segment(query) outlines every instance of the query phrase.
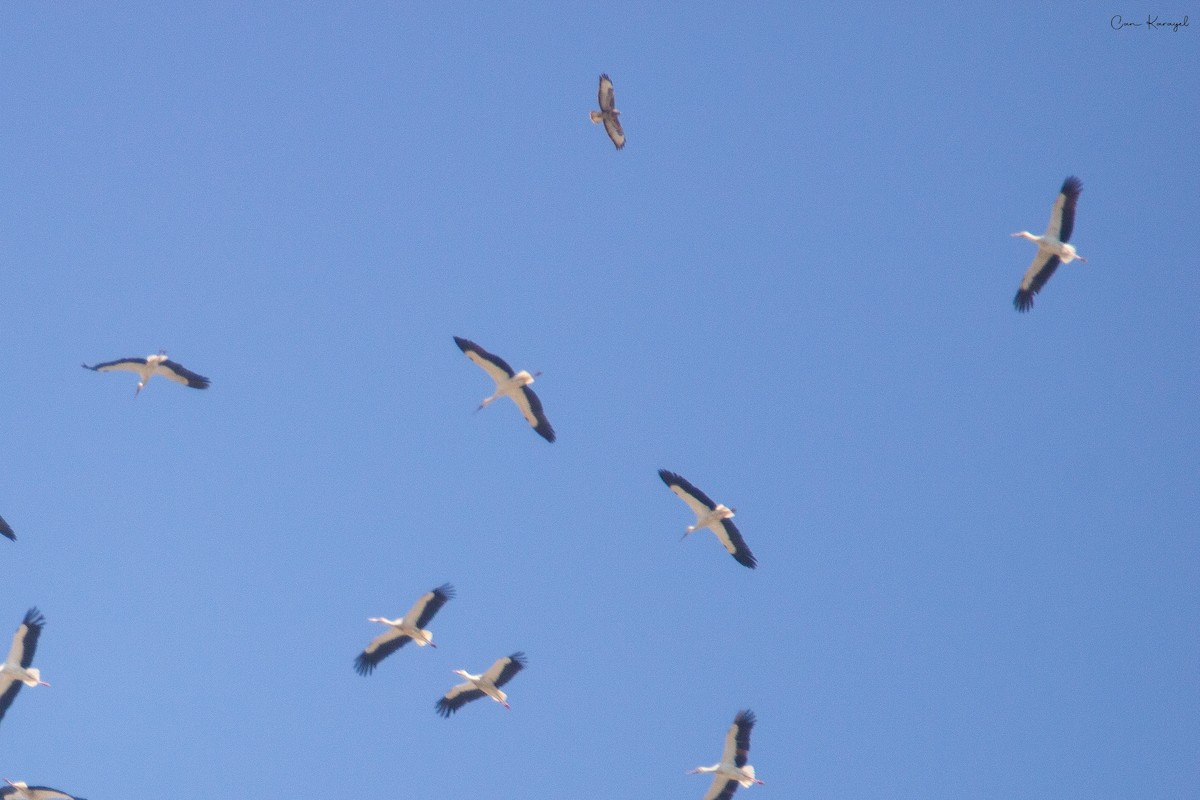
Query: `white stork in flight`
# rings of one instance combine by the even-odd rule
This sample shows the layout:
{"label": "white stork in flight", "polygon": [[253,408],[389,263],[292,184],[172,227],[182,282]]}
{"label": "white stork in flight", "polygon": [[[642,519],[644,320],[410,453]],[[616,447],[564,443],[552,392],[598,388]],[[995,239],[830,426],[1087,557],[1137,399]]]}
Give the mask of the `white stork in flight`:
{"label": "white stork in flight", "polygon": [[447,583],[422,595],[402,618],[393,620],[382,617],[369,618],[369,622],[381,623],[390,626],[388,630],[373,639],[355,660],[355,668],[358,673],[365,676],[371,674],[382,660],[412,640],[422,647],[428,645],[434,647],[431,631],[422,629],[435,615],[443,605],[455,596],[454,588]]}
{"label": "white stork in flight", "polygon": [[1086,263],[1087,259],[1077,253],[1075,247],[1067,243],[1073,231],[1076,206],[1082,187],[1081,179],[1070,175],[1065,180],[1055,201],[1045,233],[1041,236],[1036,236],[1028,231],[1022,231],[1012,234],[1013,237],[1024,237],[1038,244],[1038,250],[1032,263],[1024,275],[1014,300],[1014,306],[1020,312],[1026,312],[1032,308],[1034,295],[1039,292],[1060,264],[1078,260]]}
{"label": "white stork in flight", "polygon": [[50,685],[41,679],[39,670],[30,666],[35,653],[38,639],[46,620],[35,606],[28,611],[13,637],[12,644],[6,659],[0,666],[0,719],[1,721],[23,685]]}
{"label": "white stork in flight", "polygon": [[9,785],[0,789],[0,800],[85,800],[80,798],[52,788],[41,786],[30,786],[24,781],[14,782],[6,778],[5,780]]}
{"label": "white stork in flight", "polygon": [[16,540],[15,533],[9,524],[0,516],[0,534],[14,541]]}
{"label": "white stork in flight", "polygon": [[502,396],[508,396],[517,406],[525,418],[538,434],[550,442],[555,442],[556,435],[544,412],[540,399],[529,386],[541,372],[530,373],[524,370],[516,373],[505,360],[489,352],[470,340],[455,336],[454,341],[467,357],[481,367],[496,383],[496,392],[484,399],[476,410],[480,410]]}
{"label": "white stork in flight", "polygon": [[752,569],[756,567],[756,560],[736,526],[730,518],[734,516],[736,509],[715,502],[706,494],[680,475],[661,468],[658,473],[663,482],[690,507],[697,517],[696,523],[686,528],[684,537],[702,528],[707,528],[714,532],[719,540],[737,562]]}
{"label": "white stork in flight", "polygon": [[688,774],[707,773],[714,773],[714,779],[703,800],[730,800],[739,785],[747,788],[754,784],[765,783],[755,777],[755,768],[747,763],[750,741],[750,734],[756,720],[752,710],[739,711],[727,733],[721,761],[715,765],[697,767]]}
{"label": "white stork in flight", "polygon": [[81,364],[84,368],[96,371],[130,371],[138,374],[139,380],[135,392],[136,397],[152,376],[159,375],[192,388],[205,389],[211,384],[209,379],[185,368],[181,365],[167,358],[165,351],[142,358],[132,357],[93,365]]}
{"label": "white stork in flight", "polygon": [[486,696],[490,697],[508,709],[507,695],[500,688],[512,679],[526,664],[525,653],[517,652],[509,656],[498,659],[483,675],[473,675],[461,669],[452,671],[464,678],[469,682],[456,685],[437,701],[435,707],[438,714],[446,718],[468,703]]}

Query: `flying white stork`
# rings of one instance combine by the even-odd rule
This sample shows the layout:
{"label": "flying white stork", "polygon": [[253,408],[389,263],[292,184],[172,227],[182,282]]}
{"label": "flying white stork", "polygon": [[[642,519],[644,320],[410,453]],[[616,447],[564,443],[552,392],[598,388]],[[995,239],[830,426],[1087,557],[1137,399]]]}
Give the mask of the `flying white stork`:
{"label": "flying white stork", "polygon": [[17,628],[6,660],[0,667],[0,719],[1,721],[23,685],[50,685],[41,679],[39,670],[30,666],[35,653],[38,639],[46,620],[35,606],[27,612],[21,625]]}
{"label": "flying white stork", "polygon": [[530,373],[524,370],[516,373],[505,360],[489,352],[470,340],[455,336],[454,341],[467,357],[485,370],[497,385],[495,393],[484,399],[476,410],[480,410],[502,396],[508,396],[517,406],[525,418],[538,434],[550,442],[555,442],[556,435],[544,412],[540,399],[529,386],[541,372]]}
{"label": "flying white stork", "polygon": [[1012,234],[1013,237],[1024,237],[1038,244],[1038,250],[1030,266],[1024,275],[1014,300],[1014,306],[1020,312],[1026,312],[1032,308],[1034,295],[1039,292],[1060,264],[1078,260],[1086,263],[1087,259],[1077,253],[1075,247],[1067,243],[1073,231],[1076,206],[1082,187],[1081,179],[1070,175],[1065,180],[1055,201],[1045,233],[1041,236],[1036,236],[1028,231],[1022,231]]}
{"label": "flying white stork", "polygon": [[713,781],[703,800],[730,800],[739,785],[747,788],[754,784],[764,784],[762,780],[756,778],[754,766],[747,764],[750,741],[750,734],[756,720],[752,710],[739,711],[727,733],[721,761],[715,765],[697,767],[688,774],[707,773],[715,773]]}
{"label": "flying white stork", "polygon": [[130,371],[138,374],[139,380],[135,392],[136,397],[153,375],[159,375],[192,388],[205,389],[211,384],[209,379],[185,368],[181,365],[167,358],[165,351],[142,358],[128,358],[92,365],[82,364],[83,367],[95,371]]}
{"label": "flying white stork", "polygon": [[454,588],[447,583],[422,595],[402,618],[393,620],[382,617],[369,618],[369,622],[381,623],[391,627],[373,640],[355,660],[355,668],[358,673],[365,676],[371,674],[382,660],[412,640],[422,647],[428,645],[434,647],[431,631],[422,629],[435,615],[443,605],[455,596]]}
{"label": "flying white stork", "polygon": [[750,568],[756,568],[756,560],[736,526],[730,518],[734,516],[736,509],[715,502],[706,494],[680,475],[661,468],[658,473],[663,482],[691,508],[697,517],[696,523],[686,528],[684,537],[702,528],[707,528],[714,532],[718,539],[738,563]]}
{"label": "flying white stork", "polygon": [[9,524],[0,516],[0,534],[10,539],[15,541],[16,539],[15,533]]}
{"label": "flying white stork", "polygon": [[468,703],[486,696],[490,697],[508,709],[507,695],[500,688],[512,679],[526,664],[525,653],[517,652],[509,656],[498,659],[483,675],[474,675],[460,669],[452,671],[464,678],[469,682],[456,685],[437,701],[435,707],[438,714],[446,718]]}
{"label": "flying white stork", "polygon": [[9,785],[0,789],[0,800],[85,800],[80,798],[52,788],[41,786],[30,786],[24,781],[14,782],[6,778],[5,780]]}

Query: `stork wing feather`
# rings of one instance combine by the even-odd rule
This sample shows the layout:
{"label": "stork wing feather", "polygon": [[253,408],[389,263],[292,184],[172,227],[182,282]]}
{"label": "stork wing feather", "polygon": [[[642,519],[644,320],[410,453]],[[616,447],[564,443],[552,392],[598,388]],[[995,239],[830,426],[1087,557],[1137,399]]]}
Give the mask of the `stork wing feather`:
{"label": "stork wing feather", "polygon": [[15,533],[9,524],[0,516],[0,534],[10,539],[15,541],[16,539]]}
{"label": "stork wing feather", "polygon": [[471,683],[463,683],[455,686],[435,703],[435,709],[440,716],[447,718],[466,704],[484,697],[485,693],[477,688]]}
{"label": "stork wing feather", "polygon": [[601,110],[605,112],[612,111],[615,107],[615,95],[613,85],[611,80],[607,74],[601,74],[599,78],[598,101]]}
{"label": "stork wing feather", "polygon": [[704,800],[730,800],[739,786],[738,782],[724,777],[718,774],[714,778],[712,783],[708,791],[704,797]]}
{"label": "stork wing feather", "polygon": [[1021,312],[1026,312],[1033,307],[1033,296],[1038,293],[1053,274],[1061,262],[1059,256],[1050,254],[1046,251],[1039,249],[1034,257],[1033,261],[1022,279],[1019,289],[1014,299],[1014,307]]}
{"label": "stork wing feather", "polygon": [[498,688],[506,684],[520,671],[526,666],[526,658],[524,652],[516,652],[509,656],[499,659],[481,676]]}
{"label": "stork wing feather", "polygon": [[177,362],[170,360],[165,360],[156,368],[155,373],[174,381],[183,384],[192,388],[205,389],[211,384],[209,379],[185,368]]}
{"label": "stork wing feather", "polygon": [[0,675],[0,720],[2,720],[8,709],[12,704],[23,685],[23,683],[8,675]]}
{"label": "stork wing feather", "polygon": [[464,354],[483,369],[498,383],[513,376],[515,372],[505,360],[489,352],[470,340],[455,336],[454,341]]}
{"label": "stork wing feather", "polygon": [[533,390],[526,386],[522,386],[520,395],[510,395],[527,421],[537,433],[550,442],[554,442],[557,438],[553,428],[545,414],[540,399]]}
{"label": "stork wing feather", "polygon": [[722,762],[731,762],[739,768],[744,767],[748,759],[750,743],[750,735],[756,721],[755,715],[749,709],[738,713],[733,724],[727,733]]}
{"label": "stork wing feather", "polygon": [[373,639],[367,647],[355,658],[355,670],[361,675],[365,676],[372,673],[379,663],[411,641],[411,637],[402,633],[398,629],[393,627]]}
{"label": "stork wing feather", "polygon": [[1074,176],[1069,176],[1064,182],[1054,204],[1045,234],[1049,238],[1056,239],[1062,242],[1068,242],[1073,231],[1075,211],[1078,198],[1082,189],[1081,180]]}
{"label": "stork wing feather", "polygon": [[95,371],[114,371],[118,370],[136,372],[140,372],[147,362],[147,358],[128,358],[107,362],[92,365],[80,364],[85,368]]}
{"label": "stork wing feather", "polygon": [[14,635],[7,659],[9,663],[19,664],[21,668],[28,668],[31,664],[36,650],[38,639],[45,622],[44,617],[37,608],[33,606],[26,614],[21,625],[19,625]]}
{"label": "stork wing feather", "polygon": [[665,484],[676,494],[695,512],[698,518],[716,507],[716,503],[706,494],[680,475],[661,468],[658,474]]}
{"label": "stork wing feather", "polygon": [[86,800],[68,794],[59,790],[41,786],[29,786],[24,793],[30,800]]}
{"label": "stork wing feather", "polygon": [[710,528],[716,533],[718,539],[736,561],[749,568],[756,568],[756,560],[747,545],[739,530],[731,519],[726,518]]}
{"label": "stork wing feather", "polygon": [[449,600],[455,596],[455,591],[451,585],[447,583],[425,594],[409,609],[403,620],[407,624],[419,628],[423,628]]}

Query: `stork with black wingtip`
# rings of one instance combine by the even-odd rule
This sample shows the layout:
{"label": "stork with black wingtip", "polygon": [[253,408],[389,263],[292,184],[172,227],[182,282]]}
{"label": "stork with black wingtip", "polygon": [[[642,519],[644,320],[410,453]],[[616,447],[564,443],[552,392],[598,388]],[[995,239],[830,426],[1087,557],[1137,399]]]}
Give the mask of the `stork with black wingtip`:
{"label": "stork with black wingtip", "polygon": [[1087,259],[1078,254],[1074,246],[1067,243],[1073,232],[1076,207],[1082,188],[1081,179],[1069,175],[1065,180],[1055,201],[1047,227],[1043,235],[1037,236],[1028,231],[1021,231],[1010,235],[1028,239],[1038,244],[1038,250],[1030,266],[1024,275],[1014,300],[1014,307],[1020,312],[1027,312],[1033,307],[1034,295],[1038,293],[1060,265],[1076,260],[1087,263]]}
{"label": "stork with black wingtip", "polygon": [[516,652],[509,656],[498,659],[486,672],[478,676],[460,669],[452,671],[468,681],[453,687],[434,705],[438,714],[447,718],[468,703],[486,696],[503,705],[506,710],[510,708],[506,694],[501,688],[526,666],[526,659],[523,652]]}
{"label": "stork with black wingtip", "polygon": [[0,788],[0,800],[85,800],[80,798],[52,788],[43,786],[30,786],[24,781],[13,781],[6,778],[7,787]]}
{"label": "stork with black wingtip", "polygon": [[15,633],[6,659],[0,666],[0,719],[1,721],[23,686],[50,685],[41,679],[40,670],[31,666],[40,634],[45,623],[44,616],[34,607],[29,609]]}
{"label": "stork with black wingtip", "polygon": [[453,588],[448,582],[422,595],[402,618],[393,620],[383,617],[373,617],[367,621],[389,625],[389,629],[375,638],[370,643],[355,660],[355,670],[361,675],[370,675],[382,660],[411,641],[422,647],[427,645],[436,648],[431,631],[423,629],[445,603],[456,595]]}
{"label": "stork with black wingtip", "polygon": [[677,474],[661,468],[658,473],[663,482],[692,509],[697,518],[696,523],[686,528],[683,538],[700,529],[707,528],[713,532],[721,543],[737,562],[749,568],[755,568],[757,563],[740,532],[732,520],[736,509],[715,502],[706,494],[689,481]]}
{"label": "stork with black wingtip", "polygon": [[476,411],[483,409],[499,398],[507,396],[515,403],[526,420],[535,431],[549,442],[555,442],[556,435],[544,412],[541,401],[529,386],[541,372],[515,371],[504,359],[489,352],[470,340],[455,336],[454,342],[468,358],[482,368],[496,382],[496,391],[482,401]]}
{"label": "stork with black wingtip", "polygon": [[167,357],[166,352],[160,350],[159,353],[142,358],[134,357],[90,365],[84,363],[80,365],[87,369],[100,372],[119,371],[128,371],[138,373],[139,379],[135,392],[135,398],[153,375],[159,375],[189,387],[199,389],[207,389],[211,383],[208,378],[191,371]]}
{"label": "stork with black wingtip", "polygon": [[713,773],[715,777],[703,800],[730,800],[739,786],[744,788],[765,783],[756,777],[754,767],[747,763],[751,731],[757,719],[751,710],[738,711],[733,723],[727,732],[721,761],[714,765],[697,767],[688,774]]}

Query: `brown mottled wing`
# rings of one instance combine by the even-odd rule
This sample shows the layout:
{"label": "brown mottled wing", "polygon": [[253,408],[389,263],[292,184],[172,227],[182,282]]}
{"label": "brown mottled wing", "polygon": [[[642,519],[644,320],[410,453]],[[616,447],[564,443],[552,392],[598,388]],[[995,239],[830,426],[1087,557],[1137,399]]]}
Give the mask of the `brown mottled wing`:
{"label": "brown mottled wing", "polygon": [[625,145],[626,138],[619,120],[614,116],[606,114],[603,119],[603,121],[606,132],[618,150],[622,149]]}
{"label": "brown mottled wing", "polygon": [[599,80],[598,101],[601,111],[606,112],[612,111],[615,107],[615,95],[613,85],[611,80],[607,74],[601,74]]}

